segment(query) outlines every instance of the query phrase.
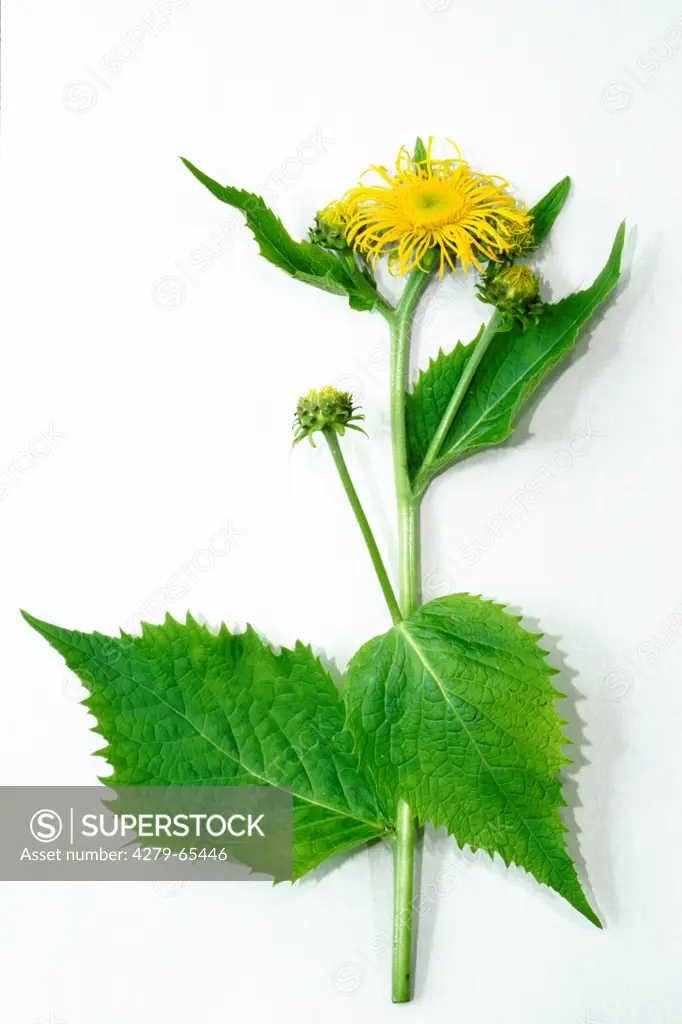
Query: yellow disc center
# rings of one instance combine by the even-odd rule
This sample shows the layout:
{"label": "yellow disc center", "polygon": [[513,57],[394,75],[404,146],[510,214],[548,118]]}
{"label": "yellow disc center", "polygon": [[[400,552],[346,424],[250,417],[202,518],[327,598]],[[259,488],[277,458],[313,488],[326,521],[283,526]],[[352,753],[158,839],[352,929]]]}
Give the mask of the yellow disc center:
{"label": "yellow disc center", "polygon": [[453,189],[451,181],[433,179],[417,181],[406,186],[402,198],[403,215],[416,227],[436,227],[456,222],[460,219],[465,205],[462,195]]}

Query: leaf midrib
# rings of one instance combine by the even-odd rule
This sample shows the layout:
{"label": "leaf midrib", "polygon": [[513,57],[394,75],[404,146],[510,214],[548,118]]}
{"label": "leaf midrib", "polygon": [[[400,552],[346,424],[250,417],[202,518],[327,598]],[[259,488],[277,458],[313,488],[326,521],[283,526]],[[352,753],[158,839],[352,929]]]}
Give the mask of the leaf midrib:
{"label": "leaf midrib", "polygon": [[[324,805],[307,800],[299,794],[291,792],[295,800],[303,800],[315,807],[319,807],[327,810],[331,810],[333,817],[322,819],[324,821],[332,821],[336,819],[346,819],[351,818],[359,823],[356,827],[362,827],[369,823],[364,819],[358,818],[341,811],[330,808]],[[294,823],[294,831],[298,834],[307,829],[312,828],[319,828],[321,822],[317,821],[313,821],[302,825]],[[227,776],[203,776],[201,782],[225,782],[229,785],[233,780]],[[258,777],[248,769],[247,774],[252,777]],[[274,788],[284,789],[269,782],[268,785]],[[169,786],[176,785],[169,778],[167,780]]]}
{"label": "leaf midrib", "polygon": [[[290,788],[273,782],[245,765],[199,729],[194,722],[181,712],[176,709],[153,690],[128,674],[118,671],[120,675],[153,696],[158,701],[187,723],[199,736],[248,774],[270,786],[285,791]],[[371,821],[338,807],[334,807],[296,792],[296,797],[314,806],[318,806],[335,814],[358,821],[381,831],[387,831],[384,823]],[[83,654],[82,649],[67,641],[66,642],[73,650]]]}
{"label": "leaf midrib", "polygon": [[[166,701],[151,689],[131,676],[126,676],[130,681],[139,686],[188,723],[198,735],[222,754],[249,774],[268,785],[281,790],[286,790],[290,788],[273,782],[265,776],[259,774],[228,752],[218,743],[206,734],[189,718]],[[348,813],[339,807],[334,807],[291,790],[293,794],[298,798],[314,806],[320,807],[339,815],[359,821],[365,824],[385,829],[380,823],[370,821],[352,813]]]}
{"label": "leaf midrib", "polygon": [[[547,360],[547,356],[558,346],[565,336],[571,332],[580,320],[586,306],[590,306],[592,302],[586,302],[581,307],[580,313],[573,319],[569,325],[557,338],[549,350],[535,361],[495,402],[487,407],[483,414],[457,442],[449,448],[447,452],[436,464],[436,469],[444,468],[461,450],[465,445],[467,440],[493,412],[496,407],[505,400],[515,387],[530,376],[537,366]],[[613,283],[599,292],[600,297],[594,302],[598,306],[613,287]],[[574,293],[561,301],[566,301],[581,293]]]}
{"label": "leaf midrib", "polygon": [[[261,255],[293,277],[306,281],[334,294],[345,295],[350,299],[357,297],[366,299],[367,295],[347,271],[342,261],[324,249],[307,240],[298,241],[291,236],[279,217],[265,202],[262,196],[247,190],[222,185],[200,170],[187,159],[181,160],[193,176],[219,200],[241,212],[259,247]],[[276,256],[278,260],[273,260],[266,256],[267,249]],[[249,200],[255,200],[256,208],[249,208]]]}
{"label": "leaf midrib", "polygon": [[[410,633],[405,622],[401,622],[394,627],[402,635],[425,669],[437,685],[441,692],[446,703],[451,709],[487,771],[504,800],[512,809],[529,834],[542,850],[543,848],[530,825],[517,809],[509,796],[500,785],[496,778],[493,768],[489,765],[474,738],[461,717],[457,709],[450,699],[443,683],[438,674],[423,653],[417,642]],[[548,855],[548,860],[552,859]]]}
{"label": "leaf midrib", "polygon": [[[286,271],[294,278],[299,274],[305,274],[317,280],[322,280],[329,277],[343,288],[340,280],[335,277],[334,270],[341,269],[341,264],[333,261],[333,257],[324,265],[325,256],[310,243],[297,241],[290,236],[279,217],[265,203],[259,195],[242,191],[247,197],[259,200],[259,209],[255,214],[246,210],[242,205],[236,207],[244,215],[247,226],[252,232],[259,247],[263,244],[268,245],[291,270]],[[276,230],[271,236],[263,224],[263,220],[267,221],[271,217]],[[292,261],[291,250],[295,252],[305,267],[298,265]],[[324,273],[316,272],[315,259],[319,260],[319,266],[324,269]],[[257,237],[256,232],[260,234],[262,238]]]}
{"label": "leaf midrib", "polygon": [[[446,700],[453,710],[478,752],[479,749],[456,709],[452,704],[442,681],[425,657],[421,653],[418,640],[404,628],[405,623],[401,623],[396,627],[404,635],[424,666],[437,683]],[[516,743],[519,739],[499,723],[495,721],[486,714],[483,709],[463,697],[462,701],[472,708],[494,727],[498,729]],[[498,669],[501,675],[506,675],[518,682],[525,683],[525,682],[502,669]],[[487,669],[491,667],[478,659],[470,657],[469,660]],[[482,754],[480,755],[483,762],[488,767]]]}
{"label": "leaf midrib", "polygon": [[[304,243],[298,242],[290,236],[280,219],[267,205],[261,196],[243,189],[236,189],[229,186],[222,186],[202,172],[194,173],[199,170],[187,160],[188,168],[200,182],[220,200],[242,213],[248,227],[252,231],[260,247],[261,241],[256,235],[256,231],[263,236],[263,241],[273,249],[284,263],[292,269],[288,271],[292,277],[304,270],[292,261],[291,257],[282,247],[282,236],[289,241],[294,250],[305,261],[305,252]],[[263,220],[270,218],[276,229],[271,238],[263,224]],[[256,211],[250,211],[245,208],[249,199],[256,199],[258,206]],[[317,277],[323,276],[313,272],[310,276]],[[325,275],[331,273],[331,266]],[[308,264],[312,265],[312,260],[308,259]],[[208,181],[214,186],[209,188]]]}

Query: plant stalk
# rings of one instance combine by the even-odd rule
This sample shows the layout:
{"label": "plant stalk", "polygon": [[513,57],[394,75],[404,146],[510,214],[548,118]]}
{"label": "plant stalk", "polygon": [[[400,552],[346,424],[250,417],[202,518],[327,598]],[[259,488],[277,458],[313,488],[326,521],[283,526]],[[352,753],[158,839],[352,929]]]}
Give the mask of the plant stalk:
{"label": "plant stalk", "polygon": [[429,274],[416,268],[411,273],[397,309],[388,319],[391,331],[391,389],[390,404],[392,447],[398,518],[400,581],[400,606],[405,619],[416,609],[418,603],[419,521],[418,499],[414,496],[410,480],[407,456],[406,394],[410,331],[413,312],[428,282]]}
{"label": "plant stalk", "polygon": [[394,623],[400,622],[402,618],[401,611],[374,536],[354,485],[341,449],[338,436],[332,428],[328,427],[323,430],[338,472],[366,544],[374,568],[391,616]]}
{"label": "plant stalk", "polygon": [[394,863],[393,961],[392,968],[392,1001],[396,1003],[407,1002],[411,999],[412,985],[412,924],[414,873],[414,849],[416,833],[416,821],[408,804],[402,800],[398,802],[396,818],[396,836],[393,849]]}
{"label": "plant stalk", "polygon": [[[388,318],[391,334],[391,391],[390,402],[392,446],[398,517],[400,581],[400,606],[403,618],[409,617],[419,604],[419,498],[414,495],[410,479],[407,455],[406,394],[410,332],[414,310],[428,282],[429,273],[416,269],[411,272],[397,309]],[[409,1002],[412,990],[412,924],[414,877],[414,851],[417,823],[413,812],[408,803],[400,799],[397,806],[394,851],[394,887],[392,997],[394,1003]]]}

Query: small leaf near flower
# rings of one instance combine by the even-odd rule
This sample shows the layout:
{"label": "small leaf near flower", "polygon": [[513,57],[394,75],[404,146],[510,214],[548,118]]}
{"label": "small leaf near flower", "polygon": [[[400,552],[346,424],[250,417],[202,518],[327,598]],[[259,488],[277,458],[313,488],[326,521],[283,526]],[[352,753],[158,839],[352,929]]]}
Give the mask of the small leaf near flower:
{"label": "small leaf near flower", "polygon": [[426,148],[421,137],[417,137],[415,144],[413,156],[413,163],[417,166],[426,162],[427,154]]}
{"label": "small leaf near flower", "polygon": [[532,248],[537,248],[549,233],[569,194],[571,183],[570,177],[566,176],[551,189],[529,212],[532,219],[534,236]]}
{"label": "small leaf near flower", "polygon": [[367,276],[351,274],[349,268],[330,251],[309,241],[296,242],[289,234],[282,223],[260,196],[229,186],[223,186],[202,172],[189,161],[181,157],[184,165],[216,198],[242,212],[259,246],[261,255],[269,262],[294,278],[333,294],[346,295],[352,309],[368,311],[374,309],[380,300],[372,280]]}
{"label": "small leaf near flower", "polygon": [[[485,446],[501,443],[512,433],[516,417],[536,388],[573,347],[580,330],[613,289],[619,278],[625,230],[624,223],[618,230],[608,259],[602,271],[587,289],[570,294],[556,303],[543,305],[542,316],[526,328],[518,324],[499,333],[484,356],[472,384],[443,443],[434,471],[438,472]],[[465,346],[459,344],[448,354],[440,353],[420,375],[413,390],[407,397],[408,458],[412,477],[416,476],[451,397],[480,337],[480,331],[477,339]]]}

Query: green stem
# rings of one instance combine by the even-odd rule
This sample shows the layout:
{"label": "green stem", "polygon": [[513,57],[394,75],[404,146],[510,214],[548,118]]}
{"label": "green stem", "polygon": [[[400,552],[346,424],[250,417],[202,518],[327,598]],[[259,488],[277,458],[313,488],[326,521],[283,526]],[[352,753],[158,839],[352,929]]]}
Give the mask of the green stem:
{"label": "green stem", "polygon": [[411,273],[397,309],[388,319],[391,331],[391,395],[390,408],[393,458],[398,517],[400,580],[400,605],[405,619],[417,608],[419,591],[418,580],[419,548],[419,516],[418,501],[413,494],[409,473],[407,457],[406,394],[410,328],[414,309],[425,288],[429,278],[429,274],[415,268]]}
{"label": "green stem", "polygon": [[342,483],[358,523],[364,539],[391,616],[394,623],[402,621],[402,615],[374,536],[353,483],[341,449],[338,436],[334,430],[328,427],[323,430]]}
{"label": "green stem", "polygon": [[[410,616],[419,604],[419,498],[414,495],[410,480],[407,456],[406,397],[410,331],[413,313],[430,277],[428,273],[415,268],[410,275],[397,309],[388,318],[391,334],[391,399],[390,403],[393,458],[399,530],[400,600],[403,618]],[[400,800],[397,805],[394,850],[394,892],[392,998],[394,1002],[407,1002],[411,999],[412,912],[414,881],[414,848],[417,824],[412,810],[407,802]]]}
{"label": "green stem", "polygon": [[407,1002],[411,999],[412,915],[414,877],[414,847],[416,831],[416,823],[409,805],[402,800],[398,802],[396,818],[396,835],[394,843],[394,906],[393,931],[392,999],[394,1003]]}
{"label": "green stem", "polygon": [[467,392],[473,378],[493,338],[500,328],[502,321],[501,314],[496,310],[484,329],[469,358],[459,381],[429,447],[414,481],[414,491],[417,496],[422,495],[430,480],[444,441]]}

